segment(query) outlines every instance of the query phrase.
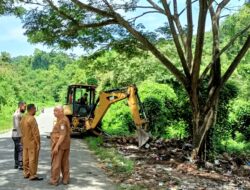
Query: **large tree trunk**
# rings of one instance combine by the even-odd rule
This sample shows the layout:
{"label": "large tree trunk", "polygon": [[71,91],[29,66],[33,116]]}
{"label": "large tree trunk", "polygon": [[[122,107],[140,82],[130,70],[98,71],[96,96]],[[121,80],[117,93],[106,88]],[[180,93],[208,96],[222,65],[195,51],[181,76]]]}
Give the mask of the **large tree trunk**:
{"label": "large tree trunk", "polygon": [[[206,114],[202,111],[201,111],[203,107],[202,107],[198,110],[194,108],[194,102],[192,102],[193,116],[193,150],[191,155],[192,159],[196,159],[198,158],[204,159],[204,157],[202,158],[201,157],[205,152],[204,153],[205,150],[203,145],[205,145],[206,137],[208,132],[211,127],[213,127],[216,122],[218,105],[218,101],[219,95],[217,95],[213,100],[212,105],[211,103],[207,110]],[[197,103],[196,107],[199,107],[199,103],[197,100],[196,105]]]}

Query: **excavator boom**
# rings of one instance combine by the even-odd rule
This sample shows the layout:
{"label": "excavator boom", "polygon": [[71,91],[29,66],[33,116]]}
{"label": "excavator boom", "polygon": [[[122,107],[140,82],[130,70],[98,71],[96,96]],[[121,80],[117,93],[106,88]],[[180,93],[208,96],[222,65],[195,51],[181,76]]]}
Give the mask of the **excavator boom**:
{"label": "excavator boom", "polygon": [[85,121],[86,130],[88,130],[96,128],[99,122],[101,121],[111,104],[126,99],[128,99],[128,105],[129,105],[133,120],[135,124],[137,130],[137,134],[139,147],[143,146],[147,141],[148,141],[149,137],[148,133],[145,132],[145,128],[146,130],[148,124],[148,120],[145,113],[139,97],[137,91],[137,87],[134,85],[123,88],[110,90],[101,92],[98,99],[96,103],[92,109],[89,115]]}

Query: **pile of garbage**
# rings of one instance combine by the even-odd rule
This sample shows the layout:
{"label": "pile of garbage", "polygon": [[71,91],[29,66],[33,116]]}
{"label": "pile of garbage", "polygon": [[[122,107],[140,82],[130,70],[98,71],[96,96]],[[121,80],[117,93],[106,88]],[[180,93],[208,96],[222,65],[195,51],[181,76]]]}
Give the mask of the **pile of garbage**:
{"label": "pile of garbage", "polygon": [[104,140],[103,146],[108,148],[112,147],[116,147],[120,154],[135,161],[135,169],[133,174],[129,178],[128,176],[118,179],[120,183],[127,184],[125,185],[134,184],[143,185],[147,187],[152,187],[152,189],[157,189],[175,187],[181,188],[187,185],[193,188],[186,188],[189,189],[205,189],[219,189],[223,188],[225,189],[250,188],[250,184],[249,180],[250,176],[250,163],[248,162],[249,158],[245,157],[240,157],[237,155],[229,155],[227,152],[220,155],[213,161],[209,161],[191,160],[192,143],[187,140],[169,139],[171,140],[161,139],[150,139],[147,144],[140,148],[137,145],[137,139],[132,137],[115,137]]}

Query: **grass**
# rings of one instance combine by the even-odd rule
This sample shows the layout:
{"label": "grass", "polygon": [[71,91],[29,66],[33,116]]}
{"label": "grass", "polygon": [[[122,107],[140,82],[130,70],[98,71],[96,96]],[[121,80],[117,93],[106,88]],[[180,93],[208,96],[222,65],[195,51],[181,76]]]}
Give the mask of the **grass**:
{"label": "grass", "polygon": [[[131,160],[123,156],[114,148],[106,148],[102,147],[103,141],[101,137],[87,137],[86,140],[89,147],[92,151],[94,151],[97,156],[102,162],[106,164],[107,168],[107,169],[111,170],[115,177],[118,173],[120,177],[122,174],[124,179],[125,178],[132,174],[134,170],[134,161]],[[118,186],[118,190],[143,190],[148,188],[143,187],[145,186],[135,184],[117,184]]]}
{"label": "grass", "polygon": [[105,148],[101,146],[103,143],[103,141],[101,137],[87,137],[86,140],[88,145],[90,149],[94,151],[97,156],[101,161],[105,163],[108,169],[115,173],[124,174],[130,174],[133,172],[134,168],[134,162],[123,156],[114,148]]}

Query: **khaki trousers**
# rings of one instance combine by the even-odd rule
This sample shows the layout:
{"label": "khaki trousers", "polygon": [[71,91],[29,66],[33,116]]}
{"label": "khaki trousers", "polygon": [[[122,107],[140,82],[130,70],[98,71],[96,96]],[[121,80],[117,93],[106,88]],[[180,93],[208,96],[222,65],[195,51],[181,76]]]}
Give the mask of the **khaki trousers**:
{"label": "khaki trousers", "polygon": [[69,169],[69,154],[70,150],[68,149],[65,150],[59,149],[57,154],[51,155],[52,160],[51,165],[51,177],[50,181],[52,184],[56,184],[59,183],[60,175],[61,172],[62,174],[62,179],[63,183],[69,183],[69,176],[70,178]]}
{"label": "khaki trousers", "polygon": [[33,178],[37,177],[37,173],[38,163],[39,152],[36,147],[34,148],[23,148],[23,174],[25,178],[33,179]]}

